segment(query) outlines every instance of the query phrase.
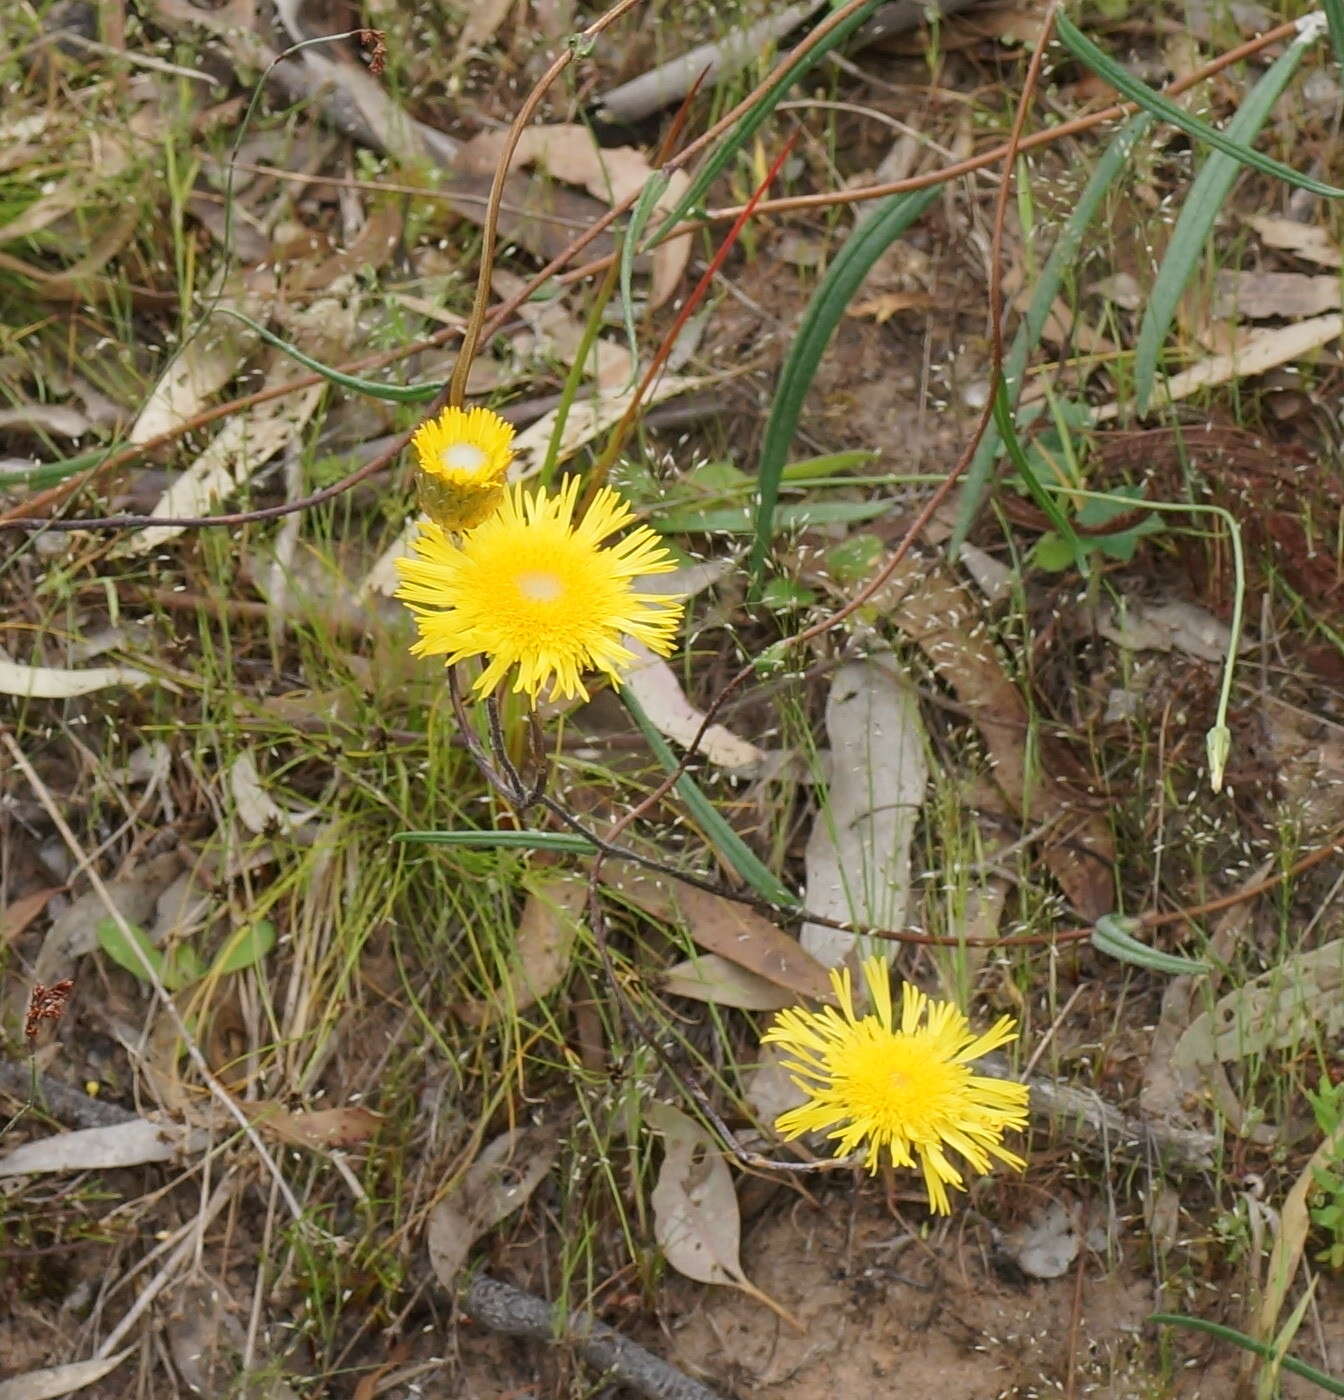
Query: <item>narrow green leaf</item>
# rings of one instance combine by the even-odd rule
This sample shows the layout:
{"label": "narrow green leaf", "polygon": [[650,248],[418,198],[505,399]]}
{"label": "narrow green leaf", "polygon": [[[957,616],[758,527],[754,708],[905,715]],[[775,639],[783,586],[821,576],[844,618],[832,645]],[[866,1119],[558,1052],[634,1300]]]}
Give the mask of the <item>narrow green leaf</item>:
{"label": "narrow green leaf", "polygon": [[[148,983],[145,964],[163,981],[164,961],[163,955],[140,928],[134,925],[127,925],[132,938],[128,939],[121,926],[116,920],[105,918],[96,925],[95,933],[99,946],[114,962],[140,980]],[[141,956],[137,955],[136,948],[140,950]]]}
{"label": "narrow green leaf", "polygon": [[1208,963],[1162,952],[1140,942],[1131,935],[1143,926],[1138,919],[1110,913],[1099,919],[1094,927],[1090,942],[1098,950],[1120,961],[1172,975],[1199,975],[1210,971]]}
{"label": "narrow green leaf", "polygon": [[[1317,195],[1331,199],[1344,197],[1344,189],[1314,179],[1235,140],[1187,112],[1131,75],[1090,40],[1061,13],[1057,16],[1056,31],[1061,42],[1074,56],[1104,79],[1120,94],[1194,137],[1231,156],[1242,163]],[[1306,44],[1314,41],[1322,31],[1322,17],[1314,13],[1299,20],[1299,35],[1293,44]]]}
{"label": "narrow green leaf", "polygon": [[770,543],[781,476],[805,398],[826,347],[846,307],[879,256],[915,222],[939,193],[939,185],[885,200],[874,215],[858,226],[830,265],[810,301],[781,373],[764,435],[758,477],[755,537],[748,567],[753,593],[759,593]]}
{"label": "narrow green leaf", "polygon": [[468,831],[412,831],[397,833],[392,839],[397,841],[470,848],[531,849],[564,852],[591,853],[597,849],[593,843],[576,833],[566,833],[535,831]]}
{"label": "narrow green leaf", "polygon": [[1091,573],[1087,547],[1077,534],[1068,518],[1056,503],[1052,494],[1042,485],[1017,437],[1007,390],[1001,379],[997,385],[993,408],[994,420],[1010,460],[1022,477],[1035,504],[1048,518],[1056,535],[1072,552],[1074,561],[1082,574],[1086,577]]}
{"label": "narrow green leaf", "polygon": [[[1149,1316],[1148,1321],[1155,1324],[1182,1327],[1201,1332],[1240,1347],[1263,1359],[1273,1360],[1275,1356],[1274,1348],[1258,1341],[1235,1329],[1208,1320],[1176,1314],[1157,1313]],[[1311,1382],[1332,1395],[1344,1397],[1344,1381],[1335,1378],[1292,1356],[1284,1356],[1281,1360],[1282,1369],[1289,1371]]]}
{"label": "narrow green leaf", "polygon": [[444,387],[440,382],[401,386],[384,384],[349,375],[321,363],[241,312],[229,307],[219,306],[217,310],[244,323],[266,343],[288,355],[299,363],[322,376],[332,383],[369,397],[397,403],[412,403],[426,401],[435,397]]}
{"label": "narrow green leaf", "polygon": [[632,363],[632,379],[638,368],[638,347],[634,314],[633,271],[639,242],[659,200],[670,185],[670,174],[662,170],[656,170],[649,176],[631,213],[620,248],[619,283],[624,324]]}
{"label": "narrow green leaf", "polygon": [[[1003,377],[1011,403],[1017,403],[1028,359],[1039,340],[1051,308],[1065,276],[1077,256],[1084,237],[1112,183],[1123,170],[1135,146],[1151,125],[1152,118],[1146,112],[1131,119],[1116,135],[1098,161],[1087,184],[1044,265],[1027,310],[1004,359]],[[956,519],[948,548],[955,560],[968,535],[983,498],[989,474],[1000,447],[999,435],[991,424],[968,466],[958,497]]]}
{"label": "narrow green leaf", "polygon": [[[689,809],[694,820],[715,848],[750,886],[763,898],[778,906],[796,908],[800,902],[755,855],[725,820],[700,789],[688,772],[677,778],[676,789]],[[621,691],[621,697],[664,769],[671,773],[678,765],[677,758],[628,688]]]}
{"label": "narrow green leaf", "polygon": [[119,442],[74,457],[10,472],[0,473],[0,489],[12,488],[41,489],[58,484],[72,476],[95,467],[108,457],[122,450],[130,444]]}
{"label": "narrow green leaf", "polygon": [[[900,498],[892,497],[860,502],[800,502],[777,507],[774,513],[772,534],[813,525],[862,522],[887,513],[900,505]],[[649,516],[648,525],[663,534],[714,532],[753,536],[758,522],[748,506],[713,509],[671,511],[667,516]]]}
{"label": "narrow green leaf", "polygon": [[255,924],[239,928],[228,938],[215,959],[211,969],[211,975],[221,975],[241,971],[261,961],[276,946],[277,932],[274,925],[266,920],[259,920]]}
{"label": "narrow green leaf", "polygon": [[1344,0],[1321,0],[1321,7],[1326,17],[1337,65],[1344,71]]}
{"label": "narrow green leaf", "polygon": [[868,20],[884,0],[869,0],[792,64],[739,121],[698,170],[686,190],[649,240],[649,246],[657,245],[699,203],[710,186],[732,157],[765,122],[790,86],[828,53],[839,45]]}
{"label": "narrow green leaf", "polygon": [[[1158,357],[1186,287],[1200,261],[1218,215],[1243,167],[1240,162],[1220,150],[1209,154],[1185,198],[1168,247],[1146,304],[1135,349],[1135,390],[1138,413],[1145,414],[1152,393]],[[1306,44],[1300,39],[1289,46],[1259,80],[1224,129],[1227,137],[1246,145],[1254,140],[1306,52]]]}

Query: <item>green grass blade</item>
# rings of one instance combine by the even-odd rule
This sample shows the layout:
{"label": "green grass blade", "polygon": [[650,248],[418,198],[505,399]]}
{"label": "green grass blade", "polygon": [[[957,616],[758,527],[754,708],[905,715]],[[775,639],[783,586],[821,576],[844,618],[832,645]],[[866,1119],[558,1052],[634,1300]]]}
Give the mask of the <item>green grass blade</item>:
{"label": "green grass blade", "polygon": [[244,323],[266,343],[279,350],[332,383],[369,397],[397,403],[412,403],[426,401],[436,396],[444,388],[440,382],[402,386],[384,384],[349,375],[323,364],[239,311],[222,305],[216,310]]}
{"label": "green grass blade", "polygon": [[994,421],[1010,460],[1023,479],[1034,502],[1047,517],[1054,531],[1072,550],[1077,567],[1085,577],[1090,573],[1089,550],[1073,528],[1067,516],[1056,503],[1052,494],[1040,481],[1018,439],[1006,387],[1001,380],[997,386],[993,408]]}
{"label": "green grass blade", "polygon": [[[1147,1321],[1157,1324],[1182,1327],[1201,1332],[1241,1347],[1266,1360],[1274,1360],[1276,1354],[1274,1348],[1258,1341],[1235,1329],[1207,1320],[1176,1314],[1157,1313],[1150,1316]],[[1286,1355],[1281,1358],[1281,1367],[1311,1382],[1332,1395],[1344,1397],[1344,1382],[1294,1357]]]}
{"label": "green grass blade", "polygon": [[1160,951],[1134,938],[1131,933],[1141,926],[1138,920],[1115,914],[1108,914],[1097,921],[1090,941],[1098,950],[1117,960],[1171,975],[1199,975],[1211,971],[1207,962],[1193,960]]}
{"label": "green grass blade", "polygon": [[[1010,402],[1015,404],[1020,393],[1029,356],[1038,343],[1051,308],[1067,272],[1077,256],[1084,237],[1110,187],[1126,165],[1134,148],[1153,122],[1150,113],[1140,113],[1120,129],[1098,161],[1087,184],[1044,265],[1027,310],[1004,360],[1003,375]],[[956,519],[949,545],[950,555],[955,559],[967,537],[980,506],[1001,439],[991,424],[971,460],[959,494]]]}
{"label": "green grass blade", "polygon": [[633,282],[634,265],[640,240],[655,211],[657,203],[670,185],[670,174],[658,169],[647,180],[633,209],[620,247],[619,284],[624,324],[632,363],[632,382],[638,366],[638,347],[634,313]]}
{"label": "green grass blade", "polygon": [[518,849],[574,853],[593,853],[597,848],[594,843],[576,833],[567,833],[521,830],[478,831],[472,830],[452,830],[448,831],[410,831],[398,833],[392,837],[393,841],[473,848]]}
{"label": "green grass blade", "polygon": [[70,458],[8,473],[0,474],[0,489],[19,487],[30,489],[42,489],[59,483],[74,475],[97,466],[104,460],[131,445],[125,442],[120,442]]}
{"label": "green grass blade", "polygon": [[[1135,395],[1139,414],[1147,411],[1155,379],[1158,357],[1186,287],[1202,256],[1216,219],[1243,167],[1240,162],[1222,151],[1214,151],[1203,164],[1186,197],[1146,305],[1137,340],[1135,360]],[[1226,137],[1246,145],[1254,140],[1306,52],[1306,42],[1299,36],[1261,77],[1224,129]]]}
{"label": "green grass blade", "polygon": [[[676,789],[689,809],[693,819],[713,846],[758,895],[776,905],[789,908],[797,908],[800,902],[756,856],[731,827],[700,789],[688,772],[677,778]],[[630,690],[621,690],[621,697],[664,769],[670,773],[678,767],[678,760]]]}
{"label": "green grass blade", "polygon": [[1337,64],[1344,70],[1344,0],[1321,0],[1321,8],[1326,18]]}
{"label": "green grass blade", "polygon": [[753,595],[759,592],[772,533],[781,475],[807,393],[829,341],[848,304],[879,256],[919,217],[940,192],[938,185],[885,200],[875,215],[858,226],[827,269],[808,306],[781,374],[765,431],[759,468],[755,538],[748,568]]}
{"label": "green grass blade", "polygon": [[[1084,35],[1061,13],[1056,21],[1056,32],[1061,42],[1074,56],[1104,79],[1120,94],[1178,128],[1245,164],[1319,196],[1334,199],[1344,197],[1344,189],[1314,179],[1229,137],[1224,133],[1182,110],[1170,100],[1136,79]],[[1322,21],[1320,15],[1309,15],[1299,22],[1299,36],[1293,44],[1311,43],[1322,31]]]}
{"label": "green grass blade", "polygon": [[650,246],[659,242],[701,201],[708,188],[734,155],[764,123],[792,84],[871,17],[883,0],[869,0],[792,64],[739,121],[697,171],[683,195],[658,227],[650,240]]}

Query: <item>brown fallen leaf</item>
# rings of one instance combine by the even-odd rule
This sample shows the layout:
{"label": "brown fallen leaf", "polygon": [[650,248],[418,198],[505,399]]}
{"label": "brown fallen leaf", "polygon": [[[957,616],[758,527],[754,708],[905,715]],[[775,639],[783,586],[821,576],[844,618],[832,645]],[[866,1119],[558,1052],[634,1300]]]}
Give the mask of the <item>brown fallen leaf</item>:
{"label": "brown fallen leaf", "polygon": [[1328,267],[1344,267],[1344,254],[1325,228],[1312,224],[1307,224],[1280,216],[1259,214],[1244,216],[1244,220],[1257,234],[1266,246],[1291,253],[1306,260]]}
{"label": "brown fallen leaf", "polygon": [[559,986],[569,971],[574,945],[582,926],[581,914],[587,902],[588,880],[574,872],[547,873],[530,881],[531,887],[518,926],[514,956],[508,982],[489,1000],[458,1002],[453,1008],[455,1014],[472,1026],[483,1026],[499,1014],[507,1015],[527,1008]]}
{"label": "brown fallen leaf", "polygon": [[0,1382],[0,1400],[51,1400],[80,1390],[101,1379],[119,1366],[137,1348],[129,1347],[110,1356],[56,1366],[15,1376]]}
{"label": "brown fallen leaf", "polygon": [[35,891],[12,902],[0,912],[0,945],[6,945],[17,939],[25,930],[44,910],[52,898],[63,890],[64,886],[54,886]]}
{"label": "brown fallen leaf", "polygon": [[315,1150],[346,1149],[360,1145],[374,1135],[382,1125],[383,1116],[360,1105],[350,1105],[306,1112],[291,1112],[273,1101],[246,1102],[241,1105],[257,1125],[287,1145]]}
{"label": "brown fallen leaf", "polygon": [[560,1148],[555,1124],[510,1130],[488,1144],[453,1189],[434,1205],[429,1215],[426,1239],[431,1265],[440,1285],[452,1289],[476,1239],[525,1204],[549,1170]]}
{"label": "brown fallen leaf", "polygon": [[749,907],[679,882],[673,890],[674,900],[695,943],[796,994],[819,1001],[834,1000],[827,973],[821,963],[801,947],[797,940]]}
{"label": "brown fallen leaf", "polygon": [[655,920],[669,922],[681,915],[692,939],[700,946],[798,996],[831,1003],[833,997],[826,968],[800,945],[798,940],[745,905],[665,876],[608,860],[601,868],[600,881]]}
{"label": "brown fallen leaf", "polygon": [[[868,606],[897,625],[922,651],[970,713],[990,755],[993,778],[1018,817],[1035,825],[1047,820],[1050,829],[1043,835],[1043,860],[1076,910],[1092,922],[1114,908],[1113,868],[1115,857],[1112,835],[1102,813],[1084,808],[1048,770],[1032,774],[1028,812],[1027,741],[1030,720],[1022,696],[1003,668],[980,605],[937,560],[911,552]],[[1048,761],[1046,748],[1038,754],[1041,766]]]}
{"label": "brown fallen leaf", "polygon": [[670,1105],[654,1101],[646,1110],[649,1125],[664,1138],[665,1156],[651,1196],[655,1236],[670,1265],[685,1276],[703,1283],[734,1286],[769,1308],[801,1333],[804,1329],[790,1312],[751,1283],[740,1266],[740,1212],[730,1171],[721,1151],[694,1120]]}
{"label": "brown fallen leaf", "polygon": [[933,306],[933,298],[929,293],[914,291],[894,291],[880,294],[874,297],[854,303],[849,307],[846,314],[853,317],[871,317],[879,324],[883,324],[899,312],[916,309],[926,309]]}
{"label": "brown fallen leaf", "polygon": [[752,1010],[778,1010],[793,1005],[797,999],[795,994],[714,953],[704,953],[679,963],[661,973],[660,988],[663,993],[714,1004]]}
{"label": "brown fallen leaf", "polygon": [[1341,304],[1341,286],[1338,276],[1300,273],[1226,270],[1217,275],[1213,315],[1218,316],[1240,316],[1250,319],[1281,318],[1297,320],[1340,309]]}

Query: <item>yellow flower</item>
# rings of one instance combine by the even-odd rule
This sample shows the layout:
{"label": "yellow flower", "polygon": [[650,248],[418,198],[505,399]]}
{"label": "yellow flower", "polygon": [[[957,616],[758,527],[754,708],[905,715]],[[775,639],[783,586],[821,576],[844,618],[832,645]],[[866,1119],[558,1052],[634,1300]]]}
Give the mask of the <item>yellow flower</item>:
{"label": "yellow flower", "polygon": [[588,697],[579,674],[595,668],[617,681],[635,658],[620,640],[627,633],[662,655],[671,651],[683,606],[681,599],[635,591],[631,582],[638,576],[672,571],[676,564],[651,529],[641,525],[610,546],[601,543],[634,519],[633,512],[610,487],[599,491],[582,521],[574,521],[579,480],[572,477],[556,495],[517,486],[506,492],[499,510],[455,543],[436,524],[423,525],[413,547],[417,558],[396,561],[403,582],[397,593],[414,611],[420,639],[411,648],[419,656],[445,655],[448,665],[477,654],[490,658],[475,686],[479,695],[491,691],[516,666],[513,689],[533,698],[549,683],[551,697]]}
{"label": "yellow flower", "polygon": [[903,985],[900,1027],[894,1025],[890,984],[884,960],[871,956],[861,965],[874,1010],[863,1017],[855,1014],[849,969],[830,972],[838,1004],[815,1011],[793,1008],[780,1013],[762,1039],[797,1057],[783,1065],[810,1101],[777,1117],[775,1127],[789,1139],[820,1130],[838,1142],[836,1154],[843,1157],[866,1143],[863,1165],[876,1172],[885,1147],[894,1166],[920,1166],[933,1211],[951,1213],[947,1188],[964,1189],[960,1171],[946,1156],[951,1148],[977,1173],[989,1171],[991,1156],[1019,1169],[1026,1163],[1000,1144],[1004,1130],[1025,1128],[1028,1090],[1023,1084],[973,1074],[967,1063],[1012,1039],[1017,1031],[1012,1017],[1002,1017],[988,1032],[975,1037],[963,1013],[951,1003],[933,1001],[909,983]]}
{"label": "yellow flower", "polygon": [[512,458],[513,427],[492,411],[482,408],[462,409],[453,407],[418,427],[411,441],[417,457],[416,476],[421,508],[441,529],[470,530],[493,512],[502,499],[506,474]]}

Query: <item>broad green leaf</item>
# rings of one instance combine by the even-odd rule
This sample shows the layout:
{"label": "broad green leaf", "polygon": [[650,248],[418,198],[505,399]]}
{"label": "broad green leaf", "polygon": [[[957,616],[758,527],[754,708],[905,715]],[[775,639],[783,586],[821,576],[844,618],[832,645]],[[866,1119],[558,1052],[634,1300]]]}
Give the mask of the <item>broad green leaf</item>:
{"label": "broad green leaf", "polygon": [[268,920],[259,920],[253,925],[240,927],[227,940],[216,957],[211,969],[211,975],[221,975],[241,971],[261,961],[275,946],[277,939],[276,927]]}
{"label": "broad green leaf", "polygon": [[[1256,151],[1186,112],[1169,99],[1148,87],[1108,56],[1061,13],[1056,20],[1056,32],[1062,44],[1080,61],[1099,75],[1122,95],[1192,136],[1224,152],[1240,162],[1309,192],[1331,199],[1344,197],[1344,189],[1313,179],[1270,157]],[[1322,31],[1322,16],[1313,13],[1298,21],[1300,33],[1294,44],[1311,43]]]}
{"label": "broad green leaf", "polygon": [[754,592],[760,589],[771,538],[781,476],[809,387],[832,335],[850,301],[880,255],[915,222],[939,193],[940,185],[894,197],[882,203],[874,215],[859,225],[829,266],[808,305],[779,380],[764,435],[759,466],[755,537],[748,567]]}
{"label": "broad green leaf", "polygon": [[1140,942],[1131,935],[1143,926],[1139,919],[1111,914],[1099,919],[1093,929],[1091,943],[1098,950],[1120,961],[1172,975],[1197,975],[1210,971],[1209,964],[1162,952]]}
{"label": "broad green leaf", "polygon": [[[1242,168],[1241,162],[1223,151],[1215,151],[1207,158],[1186,195],[1168,247],[1147,301],[1136,342],[1135,363],[1135,390],[1138,413],[1145,414],[1153,390],[1158,357],[1186,287],[1204,253],[1215,222]],[[1226,137],[1246,145],[1254,140],[1306,52],[1306,39],[1300,36],[1261,77],[1225,128]]]}
{"label": "broad green leaf", "polygon": [[[130,940],[117,920],[106,918],[97,923],[95,932],[99,947],[118,965],[142,981],[150,981],[146,974],[146,962],[164,985],[164,956],[140,928],[134,925],[128,925]],[[143,956],[137,956],[137,947]]]}

